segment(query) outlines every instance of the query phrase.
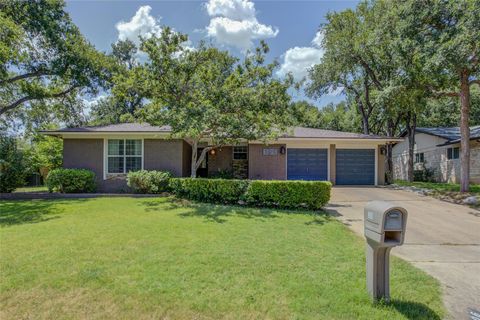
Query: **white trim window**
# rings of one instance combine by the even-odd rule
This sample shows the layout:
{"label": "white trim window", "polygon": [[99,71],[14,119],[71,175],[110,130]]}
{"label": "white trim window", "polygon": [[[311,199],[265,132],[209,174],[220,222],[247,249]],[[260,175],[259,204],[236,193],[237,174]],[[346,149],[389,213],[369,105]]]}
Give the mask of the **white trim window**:
{"label": "white trim window", "polygon": [[460,148],[458,147],[450,147],[452,148],[447,148],[447,159],[450,160],[459,159],[460,153]]}
{"label": "white trim window", "polygon": [[244,160],[248,159],[248,147],[246,146],[234,146],[233,149],[233,160]]}
{"label": "white trim window", "polygon": [[108,139],[107,144],[107,174],[125,174],[131,171],[137,171],[143,169],[143,143],[141,139]]}

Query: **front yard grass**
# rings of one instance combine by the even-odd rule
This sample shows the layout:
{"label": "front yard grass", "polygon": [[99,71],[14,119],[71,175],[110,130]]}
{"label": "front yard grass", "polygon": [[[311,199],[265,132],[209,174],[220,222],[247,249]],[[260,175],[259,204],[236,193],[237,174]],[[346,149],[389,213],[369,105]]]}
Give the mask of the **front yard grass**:
{"label": "front yard grass", "polygon": [[[460,188],[459,184],[447,183],[422,182],[411,182],[400,180],[395,180],[395,184],[402,186],[412,186],[414,187],[428,189],[442,193],[451,192],[459,192]],[[480,184],[470,184],[470,193],[480,193]]]}
{"label": "front yard grass", "polygon": [[187,203],[169,198],[98,198],[94,199],[64,200],[0,201],[0,319],[84,319],[366,319],[441,319],[444,314],[438,282],[402,260],[393,257],[391,265],[391,304],[372,304],[365,288],[365,270],[364,241],[333,218],[322,214]]}

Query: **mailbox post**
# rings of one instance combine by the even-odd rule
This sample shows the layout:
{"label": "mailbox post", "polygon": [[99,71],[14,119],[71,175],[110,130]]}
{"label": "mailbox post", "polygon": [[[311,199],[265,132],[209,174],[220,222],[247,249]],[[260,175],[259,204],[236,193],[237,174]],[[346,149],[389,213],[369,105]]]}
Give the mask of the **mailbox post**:
{"label": "mailbox post", "polygon": [[403,244],[405,235],[407,216],[407,211],[403,208],[396,206],[384,201],[372,201],[367,204],[364,210],[364,230],[367,243],[366,254],[367,289],[374,300],[378,300],[383,299],[388,302],[390,298],[389,287],[389,256],[391,248]]}

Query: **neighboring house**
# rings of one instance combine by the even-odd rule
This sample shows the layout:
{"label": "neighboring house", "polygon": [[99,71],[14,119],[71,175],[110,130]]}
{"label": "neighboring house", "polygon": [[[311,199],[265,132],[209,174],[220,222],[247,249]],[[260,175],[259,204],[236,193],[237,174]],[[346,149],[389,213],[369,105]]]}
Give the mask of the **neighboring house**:
{"label": "neighboring house", "polygon": [[[197,175],[206,177],[216,175],[222,172],[229,171],[237,178],[276,180],[328,180],[337,185],[371,185],[384,184],[385,169],[384,160],[384,144],[402,140],[378,136],[296,127],[287,134],[267,145],[258,141],[251,141],[232,146],[225,146],[209,151],[207,158],[199,169]],[[179,139],[171,138],[171,130],[169,126],[156,127],[146,124],[127,123],[113,125],[62,129],[53,131],[43,131],[44,134],[62,138],[64,143],[63,162],[65,168],[86,168],[96,172],[99,191],[123,191],[126,187],[125,176],[128,171],[144,169],[151,170],[167,170],[180,177],[190,176],[191,148],[188,139]]]}
{"label": "neighboring house", "polygon": [[[433,171],[434,179],[439,182],[460,183],[460,130],[457,126],[450,128],[417,128],[415,136],[415,147],[414,170],[421,170],[425,168]],[[480,126],[470,127],[471,133],[470,146],[471,150],[470,161],[470,181],[473,183],[480,183]],[[394,179],[407,180],[408,156],[408,138],[393,147]],[[406,136],[406,131],[401,136]]]}

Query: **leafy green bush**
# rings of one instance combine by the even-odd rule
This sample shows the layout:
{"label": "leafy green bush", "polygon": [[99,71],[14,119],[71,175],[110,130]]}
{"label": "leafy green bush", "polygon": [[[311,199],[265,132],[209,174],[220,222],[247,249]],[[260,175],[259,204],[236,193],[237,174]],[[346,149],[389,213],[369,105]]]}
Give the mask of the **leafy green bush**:
{"label": "leafy green bush", "polygon": [[[232,170],[220,170],[216,172],[211,176],[211,178],[216,179],[233,179],[234,177]],[[209,175],[210,177],[210,174]]]}
{"label": "leafy green bush", "polygon": [[127,185],[132,188],[135,192],[140,193],[155,194],[163,192],[168,191],[169,184],[169,180],[172,176],[170,172],[165,171],[145,170],[141,170],[139,171],[129,172],[127,176]]}
{"label": "leafy green bush", "polygon": [[420,170],[414,170],[413,175],[414,181],[421,182],[435,182],[435,173],[433,169],[428,168],[424,168]]}
{"label": "leafy green bush", "polygon": [[174,193],[180,197],[203,202],[220,203],[236,203],[243,198],[248,186],[249,180],[219,179],[191,178],[173,178],[171,181],[170,186]]}
{"label": "leafy green bush", "polygon": [[14,138],[0,135],[0,192],[11,192],[18,187],[23,185],[25,176],[24,172],[24,168],[22,159],[23,157],[21,152],[17,148],[16,140]]}
{"label": "leafy green bush", "polygon": [[283,208],[298,208],[319,209],[323,207],[330,199],[331,183],[324,181],[267,181],[258,180],[251,181],[246,194],[246,199],[249,204],[264,206],[273,206]]}
{"label": "leafy green bush", "polygon": [[257,180],[251,181],[247,180],[223,179],[187,178],[172,178],[170,181],[170,188],[177,196],[197,201],[217,203],[237,203],[240,201],[246,201],[249,205],[273,207],[284,208],[296,208],[319,209],[325,205],[330,199],[331,183],[323,181],[269,181]]}
{"label": "leafy green bush", "polygon": [[88,193],[96,191],[95,173],[93,171],[85,169],[55,169],[50,171],[47,177],[46,182],[49,192],[74,193]]}

